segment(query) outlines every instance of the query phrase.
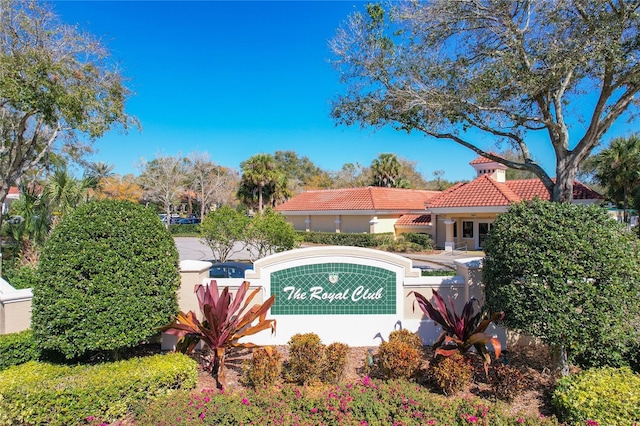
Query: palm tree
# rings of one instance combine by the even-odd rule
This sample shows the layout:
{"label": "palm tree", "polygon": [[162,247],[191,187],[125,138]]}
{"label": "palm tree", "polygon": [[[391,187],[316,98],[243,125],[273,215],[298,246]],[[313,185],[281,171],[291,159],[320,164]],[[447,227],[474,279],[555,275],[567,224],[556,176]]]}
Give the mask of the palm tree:
{"label": "palm tree", "polygon": [[104,180],[114,175],[113,170],[114,166],[104,162],[92,162],[88,164],[83,177],[86,179],[91,179],[91,187],[99,193],[102,191],[103,185]]}
{"label": "palm tree", "polygon": [[45,183],[43,193],[43,199],[49,206],[52,212],[54,212],[54,216],[59,216],[68,213],[87,200],[88,191],[94,183],[93,178],[84,178],[79,180],[70,175],[65,168],[59,168],[50,176]]}
{"label": "palm tree", "polygon": [[279,173],[276,167],[276,163],[273,156],[269,154],[258,154],[251,157],[240,165],[242,173],[240,188],[238,192],[239,197],[250,194],[256,194],[258,199],[257,201],[259,213],[264,210],[264,197],[266,193],[266,188],[277,183]]}
{"label": "palm tree", "polygon": [[407,183],[401,179],[401,173],[402,169],[401,164],[395,154],[387,153],[380,153],[378,158],[374,159],[371,165],[371,168],[374,186],[389,187],[397,188],[407,186]]}
{"label": "palm tree", "polygon": [[604,187],[609,198],[616,202],[622,201],[624,212],[625,221],[628,221],[627,210],[629,206],[629,197],[636,192],[640,184],[640,137],[637,133],[627,138],[622,137],[613,139],[608,148],[604,149],[597,154],[589,158],[585,163],[585,169],[592,171],[593,175],[595,181]]}

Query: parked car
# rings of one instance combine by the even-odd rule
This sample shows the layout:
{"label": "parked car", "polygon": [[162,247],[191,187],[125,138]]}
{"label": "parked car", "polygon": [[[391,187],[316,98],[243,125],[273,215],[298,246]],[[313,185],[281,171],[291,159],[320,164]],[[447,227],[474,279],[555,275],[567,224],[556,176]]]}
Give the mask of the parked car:
{"label": "parked car", "polygon": [[188,218],[182,218],[178,219],[175,223],[180,224],[196,224],[200,223],[200,219],[198,218],[190,217]]}
{"label": "parked car", "polygon": [[210,278],[244,278],[246,270],[253,270],[253,265],[249,263],[237,262],[230,261],[228,262],[216,263],[210,268],[209,275]]}

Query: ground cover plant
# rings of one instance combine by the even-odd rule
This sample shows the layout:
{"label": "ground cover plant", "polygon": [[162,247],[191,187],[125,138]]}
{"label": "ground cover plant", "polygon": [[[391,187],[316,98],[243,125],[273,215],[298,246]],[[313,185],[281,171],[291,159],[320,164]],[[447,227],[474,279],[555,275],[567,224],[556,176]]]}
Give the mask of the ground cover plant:
{"label": "ground cover plant", "polygon": [[0,425],[37,425],[64,426],[83,423],[85,419],[100,419],[106,421],[117,421],[125,416],[144,401],[169,393],[178,389],[193,389],[197,380],[197,362],[180,353],[133,358],[128,360],[92,365],[80,364],[74,366],[32,361],[0,371]]}
{"label": "ground cover plant", "polygon": [[640,423],[640,375],[634,373],[627,367],[619,368],[606,367],[587,370],[561,379],[553,395],[553,403],[557,408],[561,418],[571,424],[578,424],[591,422],[593,426],[597,424],[615,426],[634,425]]}
{"label": "ground cover plant", "polygon": [[243,424],[266,425],[401,425],[470,425],[475,424],[496,425],[557,425],[555,418],[509,413],[502,403],[495,403],[473,396],[450,398],[429,392],[418,384],[404,380],[385,381],[363,377],[352,383],[326,387],[321,389],[287,384],[259,391],[248,390],[232,393],[224,393],[208,390],[197,393],[184,392],[156,400],[136,417],[135,425],[236,425]]}

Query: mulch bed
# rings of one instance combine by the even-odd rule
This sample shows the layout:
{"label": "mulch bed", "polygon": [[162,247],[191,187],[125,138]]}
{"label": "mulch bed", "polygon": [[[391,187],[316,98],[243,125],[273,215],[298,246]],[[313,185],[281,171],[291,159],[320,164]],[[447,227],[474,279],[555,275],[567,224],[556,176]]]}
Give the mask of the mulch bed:
{"label": "mulch bed", "polygon": [[[521,377],[526,383],[526,389],[512,400],[509,404],[513,414],[522,413],[538,416],[549,416],[553,414],[550,398],[555,387],[556,379],[551,370],[551,357],[548,349],[540,345],[510,347],[506,354],[508,365],[516,369],[522,373]],[[251,357],[251,350],[237,350],[231,352],[227,357],[225,366],[226,370],[227,391],[231,392],[244,389],[240,380],[242,376],[242,362]],[[455,396],[474,395],[490,399],[494,398],[494,392],[489,379],[486,375],[480,357],[472,357],[474,368],[474,379],[468,387]],[[355,381],[364,376],[364,365],[369,348],[376,352],[377,347],[354,347],[349,349],[347,365],[343,382],[347,383]],[[200,369],[196,390],[216,389],[216,381],[210,374]],[[425,349],[426,354],[421,375],[416,379],[434,393],[438,391],[430,385],[425,372],[432,354],[431,349]],[[286,361],[288,346],[277,346]],[[492,365],[504,364],[506,360],[502,357]],[[196,353],[194,357],[200,362],[204,353]]]}

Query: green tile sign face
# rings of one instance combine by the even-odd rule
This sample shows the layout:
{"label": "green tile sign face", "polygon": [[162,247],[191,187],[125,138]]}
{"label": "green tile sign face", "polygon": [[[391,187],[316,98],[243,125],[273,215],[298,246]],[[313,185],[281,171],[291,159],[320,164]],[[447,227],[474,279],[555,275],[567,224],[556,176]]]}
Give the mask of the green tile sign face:
{"label": "green tile sign face", "polygon": [[390,314],[396,314],[396,274],[388,270],[372,266],[343,263],[323,263],[325,264],[304,265],[278,271],[271,274],[271,294],[277,296],[270,312],[275,315],[295,315]]}

